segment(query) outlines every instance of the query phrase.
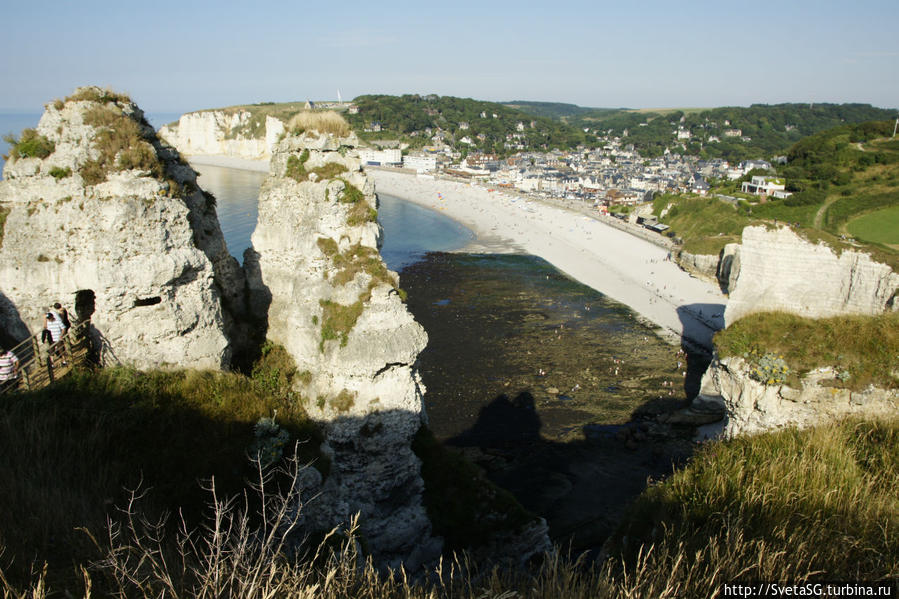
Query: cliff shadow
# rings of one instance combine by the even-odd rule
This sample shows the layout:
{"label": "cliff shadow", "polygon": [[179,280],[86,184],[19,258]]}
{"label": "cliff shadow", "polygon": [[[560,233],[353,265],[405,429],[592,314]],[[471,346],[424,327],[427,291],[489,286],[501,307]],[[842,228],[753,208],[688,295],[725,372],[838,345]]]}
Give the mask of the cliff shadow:
{"label": "cliff shadow", "polygon": [[[252,411],[264,406],[245,406],[245,396],[234,388],[248,413],[225,412],[210,399],[198,405],[177,393],[159,394],[144,374],[124,371],[112,375],[116,385],[93,385],[87,375],[62,381],[39,391],[6,395],[0,403],[0,450],[4,456],[5,490],[0,499],[0,535],[7,547],[0,561],[11,581],[30,584],[33,559],[46,564],[50,588],[73,588],[81,583],[75,564],[98,560],[103,556],[85,530],[102,541],[108,518],[121,522],[132,489],[139,489],[141,498],[135,505],[136,515],[154,523],[165,513],[179,515],[168,519],[166,549],[175,549],[174,537],[182,517],[190,530],[202,526],[211,498],[207,490],[213,478],[219,501],[249,492],[251,524],[256,525],[261,506],[249,486],[259,478],[248,454],[255,438]],[[285,447],[285,457],[296,451],[301,465],[316,459],[319,439],[301,423],[278,421],[290,433],[291,443]],[[95,592],[103,596],[113,594],[102,587],[102,577],[94,577]],[[273,485],[284,489],[284,478],[275,478]],[[311,441],[294,446],[293,441]]]}
{"label": "cliff shadow", "polygon": [[714,334],[724,328],[724,315],[725,305],[718,303],[697,303],[680,306],[676,309],[682,325],[681,349],[684,355],[683,368],[681,372],[684,379],[684,391],[687,398],[691,400],[699,393],[701,379],[711,360]]}
{"label": "cliff shadow", "polygon": [[259,262],[260,254],[252,247],[245,249],[243,269],[245,276],[246,319],[235,326],[237,334],[243,336],[243,341],[233,358],[233,367],[237,370],[248,373],[251,369],[253,364],[261,355],[261,348],[266,339],[269,326],[268,312],[272,302],[272,293],[263,280]]}
{"label": "cliff shadow", "polygon": [[31,334],[28,327],[22,319],[17,308],[13,303],[4,293],[0,292],[0,346],[10,349],[29,338]]}
{"label": "cliff shadow", "polygon": [[657,422],[657,415],[683,406],[683,399],[661,397],[647,401],[633,412],[627,423],[606,425],[590,424],[582,426],[583,440],[563,442],[549,440],[541,435],[542,423],[530,391],[522,390],[513,397],[499,395],[481,409],[476,424],[445,442],[483,468],[490,480],[513,495],[524,508],[547,519],[552,539],[556,542],[570,543],[574,550],[597,550],[614,531],[628,507],[646,487],[648,481],[664,478],[686,462],[693,450],[691,428],[677,429]]}

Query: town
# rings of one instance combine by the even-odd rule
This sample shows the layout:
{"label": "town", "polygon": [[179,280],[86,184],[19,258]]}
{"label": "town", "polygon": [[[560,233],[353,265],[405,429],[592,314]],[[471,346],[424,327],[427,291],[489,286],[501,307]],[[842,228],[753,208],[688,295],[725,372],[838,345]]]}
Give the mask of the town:
{"label": "town", "polygon": [[[630,144],[615,136],[600,136],[598,147],[579,146],[571,151],[554,150],[545,152],[521,151],[507,158],[489,153],[456,151],[438,131],[431,137],[432,144],[412,154],[397,140],[372,141],[376,149],[360,149],[360,158],[366,166],[414,171],[420,175],[465,180],[487,188],[515,193],[534,199],[561,200],[620,218],[643,222],[634,207],[650,202],[656,193],[709,195],[716,184],[744,179],[735,195],[715,193],[718,198],[736,204],[739,200],[764,201],[768,197],[781,199],[789,196],[784,179],[776,177],[771,163],[764,160],[744,160],[734,164],[719,158],[707,160],[668,151],[656,158],[645,158]],[[645,225],[661,233],[667,228],[650,220]],[[507,137],[506,147],[515,148],[516,136],[512,134]],[[786,156],[775,157],[775,163],[786,163]],[[519,121],[517,129],[522,130],[528,125]],[[373,122],[370,131],[377,131],[377,124]],[[459,128],[465,130],[467,123],[459,123]],[[684,134],[681,128],[677,133],[682,138]],[[466,143],[464,136],[458,143]]]}

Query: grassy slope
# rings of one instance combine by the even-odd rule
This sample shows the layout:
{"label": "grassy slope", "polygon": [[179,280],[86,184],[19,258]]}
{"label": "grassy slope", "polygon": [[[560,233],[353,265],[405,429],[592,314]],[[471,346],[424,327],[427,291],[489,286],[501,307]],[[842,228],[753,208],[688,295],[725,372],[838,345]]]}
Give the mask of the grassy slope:
{"label": "grassy slope", "polygon": [[899,313],[889,313],[875,317],[847,316],[823,319],[808,319],[780,312],[752,314],[741,319],[715,335],[715,345],[722,357],[755,353],[763,355],[767,353],[782,355],[792,372],[800,375],[818,367],[833,367],[838,371],[847,371],[851,377],[843,383],[833,383],[838,386],[861,390],[871,384],[887,388],[899,388],[899,380],[895,375],[899,361]]}
{"label": "grassy slope", "polygon": [[300,446],[304,462],[317,458],[320,441],[317,427],[310,422],[288,387],[296,370],[286,363],[283,352],[273,349],[257,366],[252,377],[220,372],[180,371],[143,373],[123,368],[75,373],[43,391],[4,396],[0,408],[0,476],[0,547],[6,546],[0,567],[15,559],[11,573],[21,575],[33,562],[49,561],[51,577],[68,576],[71,564],[96,558],[82,526],[102,535],[108,515],[125,502],[126,489],[147,489],[145,504],[148,516],[183,508],[190,519],[204,509],[207,498],[198,481],[215,477],[217,489],[224,495],[240,492],[253,473],[246,453],[254,440],[253,424],[277,410],[277,422],[291,434],[291,441],[310,441]]}
{"label": "grassy slope", "polygon": [[[753,224],[787,223],[812,242],[823,241],[838,251],[845,249],[860,249],[871,254],[874,259],[899,269],[899,232],[884,226],[899,205],[899,152],[891,141],[879,137],[856,143],[866,135],[878,135],[888,123],[870,123],[854,127],[846,126],[814,136],[793,147],[790,165],[782,169],[787,175],[789,183],[807,191],[787,200],[770,200],[765,203],[744,203],[737,207],[712,197],[664,195],[656,199],[654,211],[657,216],[668,205],[676,206],[663,220],[682,239],[686,250],[695,253],[716,254],[727,242],[736,241],[743,227]],[[724,183],[712,191],[728,194],[739,188],[739,182]],[[847,242],[841,238],[856,232],[858,243]],[[859,217],[868,217],[858,224]]]}
{"label": "grassy slope", "polygon": [[[619,530],[617,547],[633,560],[641,544],[650,538],[658,539],[652,560],[658,560],[678,545],[691,564],[672,563],[672,581],[685,583],[692,591],[678,596],[711,596],[716,584],[731,580],[800,580],[804,578],[874,580],[899,576],[899,418],[880,422],[846,422],[802,431],[788,430],[708,444],[695,456],[689,466],[666,481],[647,490],[632,509],[628,522]],[[687,579],[682,570],[693,569],[697,579]]]}

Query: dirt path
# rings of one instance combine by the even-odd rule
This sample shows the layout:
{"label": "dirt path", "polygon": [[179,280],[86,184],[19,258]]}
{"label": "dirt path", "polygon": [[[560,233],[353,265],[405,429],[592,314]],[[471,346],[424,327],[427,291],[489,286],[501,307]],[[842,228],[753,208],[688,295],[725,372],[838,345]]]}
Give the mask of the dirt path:
{"label": "dirt path", "polygon": [[837,198],[833,197],[826,200],[824,204],[819,208],[815,215],[813,223],[813,227],[817,229],[822,229],[823,219],[825,213],[829,206],[835,202]]}

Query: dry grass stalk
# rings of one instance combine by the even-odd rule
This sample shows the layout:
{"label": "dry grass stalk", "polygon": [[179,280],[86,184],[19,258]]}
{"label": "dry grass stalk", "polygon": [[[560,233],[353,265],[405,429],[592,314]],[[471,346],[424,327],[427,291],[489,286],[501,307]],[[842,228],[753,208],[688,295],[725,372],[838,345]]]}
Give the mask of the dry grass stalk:
{"label": "dry grass stalk", "polygon": [[304,131],[316,131],[321,134],[332,134],[338,137],[346,137],[351,132],[351,128],[345,119],[338,113],[331,111],[303,111],[292,117],[288,123],[287,130],[296,133],[301,133]]}

